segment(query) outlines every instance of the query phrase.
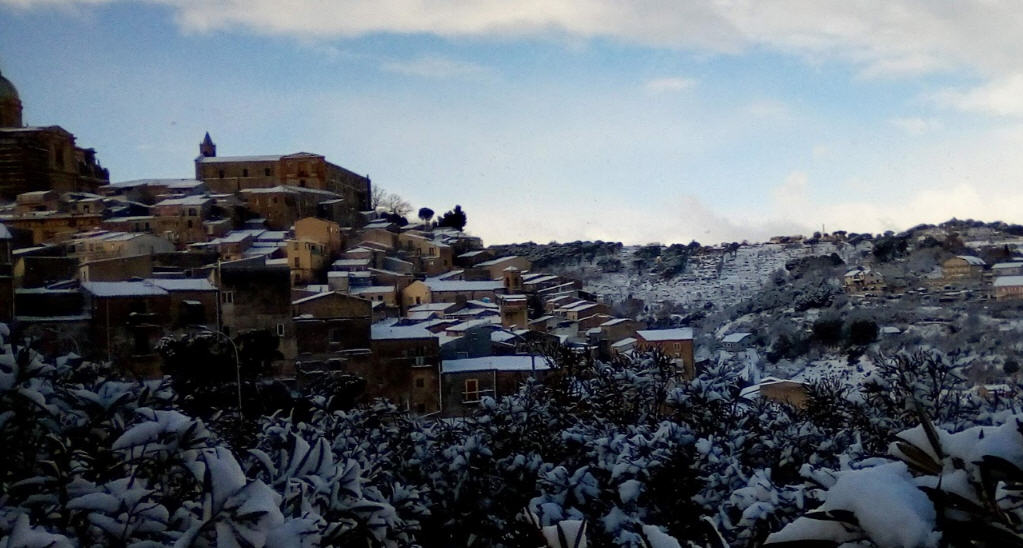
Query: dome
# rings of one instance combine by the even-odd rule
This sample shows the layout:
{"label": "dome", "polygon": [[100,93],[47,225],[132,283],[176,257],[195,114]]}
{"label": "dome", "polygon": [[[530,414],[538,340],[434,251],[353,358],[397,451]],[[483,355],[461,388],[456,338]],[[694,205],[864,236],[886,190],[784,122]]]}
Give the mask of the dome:
{"label": "dome", "polygon": [[0,73],[0,100],[9,99],[19,100],[19,96],[16,87]]}

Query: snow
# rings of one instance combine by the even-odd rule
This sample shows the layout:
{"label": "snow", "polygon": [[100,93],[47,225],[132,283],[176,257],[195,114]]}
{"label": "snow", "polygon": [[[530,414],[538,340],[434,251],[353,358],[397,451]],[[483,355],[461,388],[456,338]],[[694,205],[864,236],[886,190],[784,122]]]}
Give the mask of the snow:
{"label": "snow", "polygon": [[489,356],[477,358],[471,358],[452,360],[443,360],[442,365],[442,373],[447,374],[474,371],[519,371],[546,370],[550,368],[546,359],[542,356],[516,355],[509,355],[505,356]]}
{"label": "snow", "polygon": [[[918,488],[905,463],[893,462],[868,468],[840,472],[838,480],[826,494],[824,504],[816,511],[844,510],[851,511],[858,521],[861,529],[882,548],[900,548],[926,545],[935,526],[936,513],[930,499]],[[841,542],[850,540],[849,533],[836,522],[819,520],[803,517],[768,537],[767,543],[792,541],[811,538]]]}
{"label": "snow", "polygon": [[371,326],[371,336],[372,340],[389,340],[434,338],[435,334],[419,326],[386,326],[378,323]]}
{"label": "snow", "polygon": [[91,294],[98,297],[124,297],[153,296],[168,295],[167,291],[163,289],[145,281],[121,281],[119,282],[82,282],[82,287]]}
{"label": "snow", "polygon": [[643,525],[642,530],[647,542],[649,548],[681,548],[680,543],[673,537],[663,532],[657,527],[649,525]]}
{"label": "snow", "polygon": [[682,340],[693,340],[693,328],[676,328],[674,329],[639,330],[635,333],[641,338],[649,342],[658,342]]}

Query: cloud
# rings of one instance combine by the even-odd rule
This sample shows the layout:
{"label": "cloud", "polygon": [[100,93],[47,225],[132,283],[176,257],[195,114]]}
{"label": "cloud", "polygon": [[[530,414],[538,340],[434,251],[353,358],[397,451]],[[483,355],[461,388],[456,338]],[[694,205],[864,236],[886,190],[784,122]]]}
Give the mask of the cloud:
{"label": "cloud", "polygon": [[751,115],[759,118],[780,120],[787,119],[791,116],[791,111],[788,105],[781,101],[765,99],[761,99],[753,102],[746,106],[746,111]]}
{"label": "cloud", "polygon": [[1016,73],[968,90],[947,89],[934,94],[932,98],[939,105],[956,108],[961,110],[999,116],[1023,116],[1023,73]]}
{"label": "cloud", "polygon": [[666,77],[650,80],[646,82],[645,87],[649,92],[654,93],[677,92],[687,90],[695,86],[697,82],[693,79],[680,77]]}
{"label": "cloud", "polygon": [[[450,38],[472,37],[501,38],[515,37],[606,38],[636,44],[730,54],[756,48],[802,56],[815,62],[836,60],[854,64],[865,77],[887,77],[966,69],[987,78],[1023,71],[1023,57],[1018,55],[1019,36],[1023,35],[1023,12],[1013,0],[993,0],[973,2],[935,2],[931,0],[893,0],[882,4],[857,2],[821,2],[817,0],[732,0],[721,2],[662,0],[526,0],[522,2],[422,0],[295,0],[287,2],[276,0],[148,0],[169,7],[180,27],[191,32],[237,31],[241,28],[261,34],[332,39],[377,34],[426,34]],[[0,4],[18,7],[90,5],[104,0],[0,0]]]}
{"label": "cloud", "polygon": [[906,133],[912,135],[920,135],[942,129],[943,126],[940,120],[932,118],[910,117],[897,117],[889,120],[889,123]]}
{"label": "cloud", "polygon": [[494,71],[490,68],[474,63],[433,55],[425,55],[409,60],[395,60],[384,62],[381,67],[385,71],[407,75],[431,78],[478,77],[493,75]]}

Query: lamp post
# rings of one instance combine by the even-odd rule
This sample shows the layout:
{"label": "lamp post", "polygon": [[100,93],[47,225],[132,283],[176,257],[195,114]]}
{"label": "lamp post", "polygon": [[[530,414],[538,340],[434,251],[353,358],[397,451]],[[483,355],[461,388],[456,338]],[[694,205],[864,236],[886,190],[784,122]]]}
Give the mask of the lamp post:
{"label": "lamp post", "polygon": [[238,408],[238,416],[240,420],[243,417],[242,410],[241,372],[240,359],[238,349],[235,343],[231,337],[221,331],[212,329],[205,327],[206,332],[211,333],[223,338],[229,342],[233,350],[236,364],[236,379]]}

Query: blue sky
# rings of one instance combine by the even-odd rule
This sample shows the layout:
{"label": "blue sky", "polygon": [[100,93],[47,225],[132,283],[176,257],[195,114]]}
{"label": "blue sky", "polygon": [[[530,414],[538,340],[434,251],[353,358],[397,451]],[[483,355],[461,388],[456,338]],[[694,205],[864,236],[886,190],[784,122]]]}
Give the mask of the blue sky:
{"label": "blue sky", "polygon": [[373,179],[373,183],[440,212],[460,203],[469,215],[469,230],[492,242],[604,239],[629,243],[756,240],[776,234],[838,229],[876,232],[956,217],[1022,222],[1023,106],[1023,11],[1010,2],[892,1],[881,6],[850,2],[730,0],[726,2],[551,0],[540,2],[379,0],[375,1],[169,0],[146,1],[0,0],[0,70],[20,89],[27,124],[61,124],[98,153],[115,181],[147,177],[189,177],[201,135],[209,130],[222,156],[310,151]]}

